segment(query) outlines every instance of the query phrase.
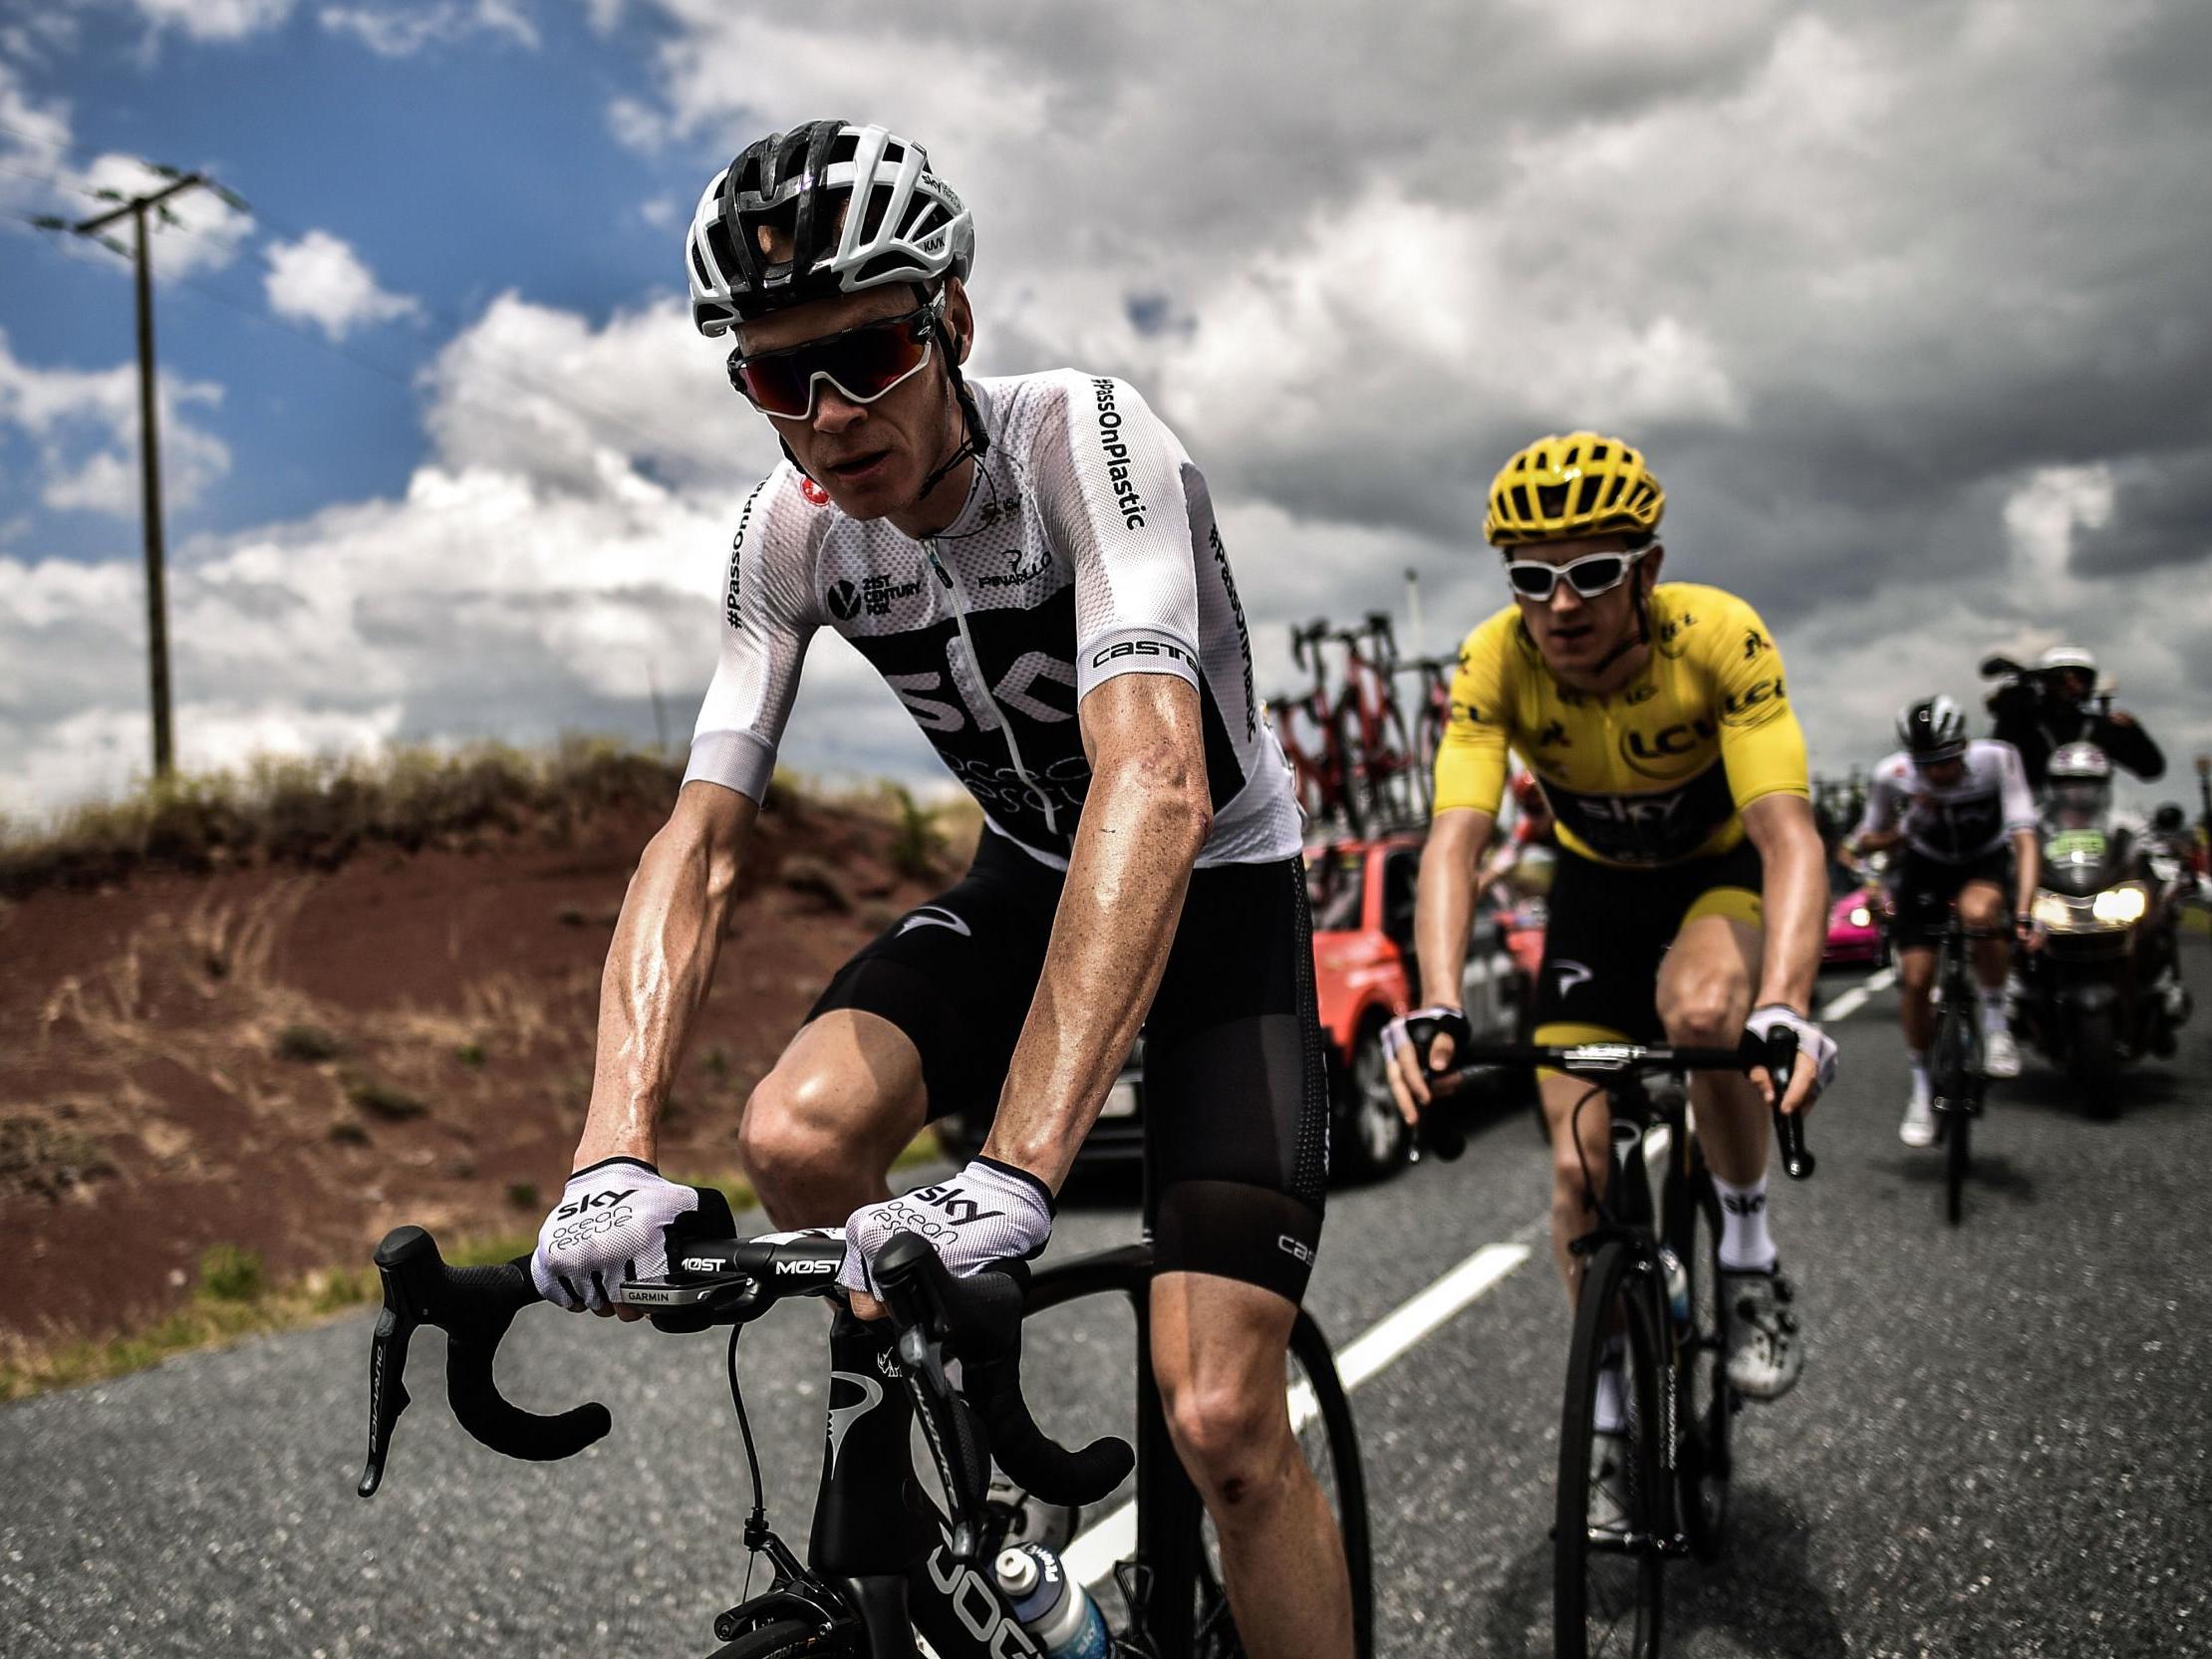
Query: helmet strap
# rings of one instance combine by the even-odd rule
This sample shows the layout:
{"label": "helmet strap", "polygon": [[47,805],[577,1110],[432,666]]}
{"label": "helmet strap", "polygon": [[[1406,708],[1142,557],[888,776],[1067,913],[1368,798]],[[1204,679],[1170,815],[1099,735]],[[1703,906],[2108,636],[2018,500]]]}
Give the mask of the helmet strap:
{"label": "helmet strap", "polygon": [[1635,583],[1633,605],[1636,626],[1633,635],[1622,638],[1590,671],[1590,679],[1599,679],[1621,659],[1640,646],[1649,645],[1651,638],[1646,590],[1641,579],[1641,558],[1640,551],[1630,579]]}
{"label": "helmet strap", "polygon": [[963,437],[948,457],[926,476],[915,497],[916,506],[926,499],[936,486],[964,460],[973,457],[979,460],[988,452],[989,439],[963,375],[941,312],[933,312],[930,318],[931,331],[945,366],[963,419]]}

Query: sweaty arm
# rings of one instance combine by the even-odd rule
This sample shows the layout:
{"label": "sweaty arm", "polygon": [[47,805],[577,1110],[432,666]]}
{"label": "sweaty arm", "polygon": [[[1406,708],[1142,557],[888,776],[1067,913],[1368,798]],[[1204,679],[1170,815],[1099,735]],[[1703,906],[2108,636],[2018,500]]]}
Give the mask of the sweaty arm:
{"label": "sweaty arm", "polygon": [[574,1168],[618,1156],[654,1161],[660,1113],[712,973],[734,896],[738,868],[767,786],[814,620],[807,612],[797,558],[805,532],[795,473],[786,465],[757,487],[742,510],[723,587],[719,659],[699,713],[682,792],[668,822],[648,845],[628,891],[604,971],[593,1093]]}
{"label": "sweaty arm", "polygon": [[659,1114],[674,1082],[698,1007],[707,992],[729,914],[742,853],[759,812],[755,801],[712,784],[693,782],[685,787],[667,824],[650,841],[629,887],[604,969],[592,1097],[572,1168],[580,1170],[612,1156],[656,1162]]}
{"label": "sweaty arm", "polygon": [[1200,699],[1191,684],[1172,674],[1123,674],[1096,687],[1078,707],[1085,747],[1093,770],[1037,989],[1014,1052],[985,1155],[1029,1172],[1057,1192],[1137,1035],[1167,964],[1193,867],[1212,823]]}

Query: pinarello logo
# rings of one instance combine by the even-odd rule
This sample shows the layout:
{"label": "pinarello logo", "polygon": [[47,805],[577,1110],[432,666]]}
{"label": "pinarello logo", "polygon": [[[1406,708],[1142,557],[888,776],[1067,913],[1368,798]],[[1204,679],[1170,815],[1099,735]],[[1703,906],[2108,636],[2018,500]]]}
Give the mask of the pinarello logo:
{"label": "pinarello logo", "polygon": [[810,477],[802,475],[800,485],[802,496],[809,502],[818,507],[829,504],[830,497],[827,491]]}

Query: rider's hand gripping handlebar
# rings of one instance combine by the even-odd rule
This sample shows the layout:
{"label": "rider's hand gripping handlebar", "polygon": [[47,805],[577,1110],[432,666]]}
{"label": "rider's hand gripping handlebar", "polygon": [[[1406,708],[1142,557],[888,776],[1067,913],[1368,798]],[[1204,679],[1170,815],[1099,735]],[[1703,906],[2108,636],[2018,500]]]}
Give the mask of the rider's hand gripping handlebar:
{"label": "rider's hand gripping handlebar", "polygon": [[455,1268],[445,1265],[432,1239],[418,1227],[405,1226],[390,1232],[374,1255],[384,1286],[384,1305],[375,1329],[371,1357],[370,1446],[357,1493],[367,1499],[379,1489],[394,1427],[411,1400],[403,1378],[411,1337],[421,1323],[437,1325],[448,1334],[447,1394],[455,1419],[478,1441],[504,1454],[529,1461],[554,1461],[581,1451],[608,1433],[612,1420],[605,1406],[592,1402],[549,1417],[523,1411],[501,1397],[493,1377],[493,1356],[516,1311],[540,1299],[531,1281],[527,1255],[493,1267]]}

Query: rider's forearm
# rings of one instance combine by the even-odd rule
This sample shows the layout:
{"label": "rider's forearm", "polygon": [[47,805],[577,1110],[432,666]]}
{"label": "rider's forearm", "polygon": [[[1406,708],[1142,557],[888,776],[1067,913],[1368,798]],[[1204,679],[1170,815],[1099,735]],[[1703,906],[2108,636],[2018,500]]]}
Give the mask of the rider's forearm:
{"label": "rider's forearm", "polygon": [[1810,1011],[1825,937],[1827,886],[1821,842],[1808,803],[1799,796],[1777,794],[1754,800],[1744,811],[1746,826],[1762,856],[1765,945],[1760,987],[1754,1006],[1783,1004],[1802,1014]]}
{"label": "rider's forearm", "polygon": [[2016,871],[2016,891],[2015,916],[2025,916],[2031,912],[2040,881],[2040,847],[2037,833],[2031,830],[2016,831],[2013,837]]}
{"label": "rider's forearm", "polygon": [[741,852],[757,814],[757,804],[738,796],[735,836],[718,845],[683,807],[649,843],[629,887],[604,969],[592,1098],[573,1166],[579,1169],[616,1155],[656,1161],[658,1121],[689,1039],[696,1011],[707,993],[732,901]]}
{"label": "rider's forearm", "polygon": [[1034,1174],[1057,1192],[1098,1113],[1151,1005],[1173,942],[1196,857],[1206,841],[1212,818],[1203,754],[1180,742],[1158,742],[1100,765],[1089,785],[1038,987],[1017,1043],[984,1154]]}
{"label": "rider's forearm", "polygon": [[1496,821],[1493,814],[1467,809],[1442,812],[1434,817],[1421,860],[1416,906],[1415,937],[1419,967],[1420,998],[1423,1005],[1461,1006],[1466,956],[1475,912],[1478,868]]}

